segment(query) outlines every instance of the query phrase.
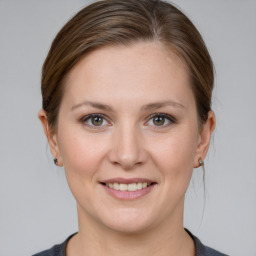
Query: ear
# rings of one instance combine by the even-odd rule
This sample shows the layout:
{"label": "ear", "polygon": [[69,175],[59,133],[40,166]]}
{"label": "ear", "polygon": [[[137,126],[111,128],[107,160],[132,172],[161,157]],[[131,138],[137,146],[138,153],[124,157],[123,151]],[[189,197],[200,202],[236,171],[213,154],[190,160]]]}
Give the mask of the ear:
{"label": "ear", "polygon": [[211,137],[212,134],[214,130],[216,122],[215,115],[213,111],[209,111],[208,113],[208,117],[207,121],[203,124],[199,135],[199,141],[197,146],[196,153],[194,160],[194,168],[196,168],[200,166],[199,163],[199,159],[203,159],[202,160],[205,158],[209,148]]}
{"label": "ear", "polygon": [[62,166],[63,164],[59,148],[57,141],[57,135],[52,133],[48,123],[47,116],[46,112],[44,110],[40,110],[38,114],[39,120],[41,121],[44,131],[45,134],[47,138],[53,158],[57,158],[58,162],[58,166]]}

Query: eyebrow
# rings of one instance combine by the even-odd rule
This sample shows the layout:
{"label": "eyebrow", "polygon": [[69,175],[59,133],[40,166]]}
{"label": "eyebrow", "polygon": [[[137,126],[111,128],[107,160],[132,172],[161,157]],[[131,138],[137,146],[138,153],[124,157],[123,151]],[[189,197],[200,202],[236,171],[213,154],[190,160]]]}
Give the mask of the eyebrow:
{"label": "eyebrow", "polygon": [[[154,103],[147,104],[141,107],[143,111],[148,111],[160,108],[166,106],[171,106],[179,108],[186,108],[181,103],[169,100],[169,101],[158,102]],[[109,106],[101,103],[88,101],[84,101],[84,102],[72,106],[71,110],[73,111],[73,110],[85,105],[86,106],[90,106],[99,109],[107,111],[114,112],[114,110]]]}
{"label": "eyebrow", "polygon": [[171,106],[179,108],[186,108],[181,103],[169,100],[169,101],[160,102],[152,103],[145,105],[142,107],[142,110],[147,111],[156,109],[166,106]]}

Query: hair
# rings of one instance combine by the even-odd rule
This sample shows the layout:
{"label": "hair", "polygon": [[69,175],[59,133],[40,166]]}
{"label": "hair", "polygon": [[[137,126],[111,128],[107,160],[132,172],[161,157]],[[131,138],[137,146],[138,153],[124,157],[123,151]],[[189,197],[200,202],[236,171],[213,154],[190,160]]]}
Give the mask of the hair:
{"label": "hair", "polygon": [[46,113],[48,122],[52,132],[56,132],[58,113],[64,92],[65,82],[65,78],[71,69],[87,54],[93,50],[107,46],[123,45],[128,46],[134,43],[143,41],[147,42],[154,41],[160,42],[178,56],[187,66],[190,77],[192,89],[195,98],[199,122],[200,124],[205,123],[208,117],[208,113],[211,109],[211,102],[214,79],[213,63],[203,40],[199,32],[189,19],[179,10],[171,4],[160,0],[100,0],[86,7],[77,13],[71,20],[67,22],[54,39],[42,69],[41,89],[42,93],[42,106]]}

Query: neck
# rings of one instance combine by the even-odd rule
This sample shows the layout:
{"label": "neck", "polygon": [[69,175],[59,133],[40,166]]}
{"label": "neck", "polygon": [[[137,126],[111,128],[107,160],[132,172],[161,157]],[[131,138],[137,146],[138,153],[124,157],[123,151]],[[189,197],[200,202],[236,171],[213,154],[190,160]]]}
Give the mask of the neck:
{"label": "neck", "polygon": [[194,256],[195,254],[194,242],[184,229],[183,226],[183,218],[179,219],[175,218],[176,222],[163,223],[156,226],[158,227],[152,227],[136,233],[122,233],[101,225],[88,217],[82,216],[82,212],[78,210],[79,222],[79,233],[70,239],[67,248],[67,256],[89,256],[94,255],[129,256],[139,256],[143,255],[154,256],[166,256],[164,255],[173,256]]}

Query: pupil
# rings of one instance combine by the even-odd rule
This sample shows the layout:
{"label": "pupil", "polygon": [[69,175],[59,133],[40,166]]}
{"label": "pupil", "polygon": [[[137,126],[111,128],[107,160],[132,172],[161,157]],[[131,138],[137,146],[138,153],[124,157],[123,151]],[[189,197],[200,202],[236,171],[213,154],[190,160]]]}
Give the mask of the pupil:
{"label": "pupil", "polygon": [[94,125],[98,126],[102,124],[103,120],[101,117],[93,117],[92,122]]}
{"label": "pupil", "polygon": [[165,124],[164,123],[164,118],[159,116],[157,117],[155,117],[153,121],[154,124],[158,126],[161,125]]}

